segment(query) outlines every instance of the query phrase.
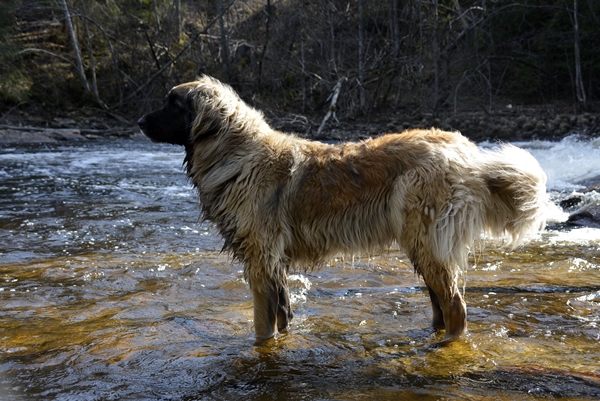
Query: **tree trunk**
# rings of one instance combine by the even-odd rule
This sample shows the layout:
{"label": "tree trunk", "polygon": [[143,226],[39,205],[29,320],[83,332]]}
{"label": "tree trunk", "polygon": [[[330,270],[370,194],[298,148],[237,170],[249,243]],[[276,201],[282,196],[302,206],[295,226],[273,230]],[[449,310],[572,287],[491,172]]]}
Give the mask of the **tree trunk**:
{"label": "tree trunk", "polygon": [[434,0],[433,3],[434,8],[433,13],[433,54],[434,74],[434,78],[433,109],[435,114],[437,114],[439,99],[440,72],[439,63],[440,56],[439,52],[438,33],[439,28],[438,25],[439,21],[438,16],[438,0]]}
{"label": "tree trunk", "polygon": [[574,6],[573,13],[574,35],[574,44],[575,66],[575,80],[577,101],[580,106],[584,108],[586,107],[587,100],[583,81],[582,72],[580,52],[579,24],[578,21],[578,4],[577,0],[573,0]]}
{"label": "tree trunk", "polygon": [[274,14],[274,9],[271,4],[271,0],[267,0],[267,4],[264,8],[266,14],[265,31],[265,41],[262,48],[262,52],[259,60],[258,71],[258,81],[257,79],[259,93],[262,85],[262,72],[263,62],[267,51],[267,47],[269,42],[270,36],[270,26],[271,16],[273,12]]}
{"label": "tree trunk", "polygon": [[71,17],[66,0],[62,0],[62,4],[64,9],[65,15],[65,21],[73,48],[75,60],[76,69],[86,93],[91,94],[91,90],[85,74],[81,53],[79,48],[77,39],[72,22]]}
{"label": "tree trunk", "polygon": [[338,67],[341,63],[338,62],[336,55],[336,46],[335,23],[335,12],[336,12],[334,3],[327,6],[328,10],[327,14],[329,17],[330,43],[330,62],[328,63],[329,75],[330,78],[337,74],[338,70]]}
{"label": "tree trunk", "polygon": [[175,0],[175,35],[176,43],[179,43],[181,36],[181,18],[180,11],[181,1],[179,0]]}
{"label": "tree trunk", "polygon": [[359,23],[359,27],[358,60],[358,75],[360,99],[359,103],[360,105],[360,109],[364,112],[366,101],[365,97],[364,80],[365,71],[364,52],[364,20],[363,22],[364,14],[364,0],[358,0]]}
{"label": "tree trunk", "polygon": [[225,69],[225,75],[227,80],[230,81],[230,63],[229,46],[227,33],[224,21],[224,15],[222,3],[222,0],[217,0],[217,12],[219,16],[220,37],[221,45],[222,59],[224,63]]}
{"label": "tree trunk", "polygon": [[153,0],[153,9],[155,16],[157,31],[160,31],[161,29],[160,21],[158,11],[157,4],[156,0]]}
{"label": "tree trunk", "polygon": [[90,88],[97,104],[104,109],[108,109],[108,106],[101,100],[98,89],[97,82],[96,69],[94,56],[92,39],[88,24],[88,20],[85,17],[86,12],[83,8],[84,17],[83,22],[87,40],[90,67],[90,71],[92,79],[91,86]]}

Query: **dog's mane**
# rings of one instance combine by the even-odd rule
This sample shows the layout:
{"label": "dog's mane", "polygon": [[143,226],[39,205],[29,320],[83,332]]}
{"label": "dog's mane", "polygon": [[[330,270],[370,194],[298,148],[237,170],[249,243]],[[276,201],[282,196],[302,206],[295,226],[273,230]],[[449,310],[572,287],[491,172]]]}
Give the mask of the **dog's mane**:
{"label": "dog's mane", "polygon": [[247,105],[231,87],[209,76],[203,76],[196,80],[197,86],[190,95],[195,106],[196,116],[191,129],[192,135],[192,141],[200,141],[203,137],[222,134],[226,131],[228,135],[244,132],[246,136],[249,133],[257,134],[270,130],[262,112]]}
{"label": "dog's mane", "polygon": [[[243,261],[239,233],[240,229],[231,210],[225,210],[226,206],[239,208],[244,202],[240,197],[249,196],[248,191],[234,194],[230,189],[232,183],[255,178],[260,186],[262,177],[256,176],[262,163],[268,163],[273,157],[273,152],[278,153],[289,151],[294,147],[295,141],[304,141],[291,135],[281,133],[271,128],[265,119],[263,113],[246,104],[231,87],[208,76],[198,78],[196,89],[190,94],[196,114],[191,130],[191,143],[186,146],[186,154],[184,162],[188,177],[199,192],[203,218],[212,221],[216,224],[225,240],[224,250],[231,251],[236,259]],[[285,175],[292,167],[292,158],[290,154],[289,161]]]}
{"label": "dog's mane", "polygon": [[[184,162],[188,175],[196,185],[194,177],[205,172],[221,160],[230,156],[231,151],[236,160],[236,149],[250,145],[252,141],[267,136],[277,136],[278,132],[272,129],[266,121],[262,112],[246,104],[231,87],[207,75],[198,78],[195,89],[188,95],[194,107],[196,115],[192,122],[190,144],[186,146],[186,155]],[[193,158],[194,149],[202,148],[204,157],[200,160]],[[222,153],[224,149],[228,149],[227,154]],[[279,136],[284,139],[284,133]]]}

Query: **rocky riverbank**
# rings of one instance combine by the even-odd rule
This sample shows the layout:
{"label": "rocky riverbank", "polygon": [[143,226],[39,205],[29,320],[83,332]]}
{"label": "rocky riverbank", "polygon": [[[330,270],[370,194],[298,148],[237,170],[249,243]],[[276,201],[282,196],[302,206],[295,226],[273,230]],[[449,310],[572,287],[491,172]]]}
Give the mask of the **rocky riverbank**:
{"label": "rocky riverbank", "polygon": [[[266,113],[267,118],[274,127],[283,131],[296,133],[300,136],[312,139],[329,140],[359,140],[391,132],[400,132],[406,129],[437,127],[444,130],[455,130],[461,132],[475,142],[487,141],[499,141],[512,142],[538,139],[549,140],[559,140],[574,133],[584,138],[600,136],[600,113],[583,113],[577,114],[563,110],[552,110],[541,107],[506,107],[491,116],[482,111],[465,111],[435,115],[431,114],[393,114],[370,116],[359,118],[344,117],[337,120],[333,118],[329,119],[323,130],[319,132],[322,116],[309,117],[290,114]],[[39,115],[20,114],[7,116],[0,122],[0,143],[34,143],[108,138],[113,139],[137,137],[141,135],[134,118],[130,119],[113,114],[107,115],[96,115],[88,111],[66,116],[42,119]]]}
{"label": "rocky riverbank", "polygon": [[130,138],[142,135],[134,121],[115,114],[106,115],[93,111],[86,110],[76,113],[70,113],[65,116],[57,117],[48,117],[48,111],[38,110],[38,112],[20,112],[5,116],[0,121],[0,144],[23,143],[47,143],[67,141],[80,141],[100,139],[111,139]]}
{"label": "rocky riverbank", "polygon": [[600,115],[593,113],[576,114],[565,112],[552,112],[529,109],[510,109],[493,115],[489,115],[481,111],[455,113],[435,116],[431,114],[417,115],[394,115],[367,120],[343,119],[339,121],[328,122],[323,132],[317,134],[318,124],[311,123],[300,117],[274,119],[273,125],[282,130],[296,132],[303,136],[311,138],[338,140],[358,140],[391,132],[400,132],[406,129],[437,127],[444,130],[460,131],[464,135],[476,142],[487,141],[501,141],[505,142],[526,141],[537,139],[544,140],[558,140],[575,133],[583,138],[600,137]]}
{"label": "rocky riverbank", "polygon": [[0,126],[0,144],[5,143],[48,143],[66,141],[80,141],[92,139],[107,139],[130,138],[142,135],[137,128],[133,127],[99,130],[95,129],[61,128],[46,128],[23,126]]}

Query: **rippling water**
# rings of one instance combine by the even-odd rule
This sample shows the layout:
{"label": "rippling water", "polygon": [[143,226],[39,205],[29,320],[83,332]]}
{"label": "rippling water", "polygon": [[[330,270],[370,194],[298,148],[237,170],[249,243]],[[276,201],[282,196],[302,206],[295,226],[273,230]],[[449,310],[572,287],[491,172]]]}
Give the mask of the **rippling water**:
{"label": "rippling water", "polygon": [[[600,230],[546,231],[540,238],[514,252],[499,251],[491,244],[477,246],[471,258],[472,267],[462,277],[469,314],[469,334],[460,341],[439,349],[431,345],[442,338],[430,328],[429,298],[403,253],[393,247],[374,255],[332,260],[326,269],[310,273],[296,272],[291,278],[294,318],[290,331],[268,347],[253,347],[252,301],[239,267],[219,252],[222,243],[209,223],[200,222],[197,199],[181,170],[181,148],[152,144],[142,140],[0,147],[0,400],[60,399],[89,400],[156,399],[197,400],[243,399],[276,400],[334,399],[338,400],[537,399],[541,398],[596,399],[600,396]],[[556,200],[583,188],[576,183],[600,175],[600,142],[567,139],[557,143],[542,142],[522,143],[542,164],[549,176],[549,189]],[[582,194],[585,204],[599,203],[597,192]],[[554,219],[565,218],[557,208]]]}

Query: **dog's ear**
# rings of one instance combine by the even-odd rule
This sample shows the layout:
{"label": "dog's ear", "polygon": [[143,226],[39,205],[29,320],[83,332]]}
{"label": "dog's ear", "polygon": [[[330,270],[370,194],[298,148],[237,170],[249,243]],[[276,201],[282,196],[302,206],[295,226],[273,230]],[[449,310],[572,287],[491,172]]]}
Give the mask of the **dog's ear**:
{"label": "dog's ear", "polygon": [[220,109],[215,106],[215,101],[200,89],[189,94],[191,103],[188,111],[188,115],[190,119],[190,136],[194,142],[216,135],[220,132],[222,121]]}

